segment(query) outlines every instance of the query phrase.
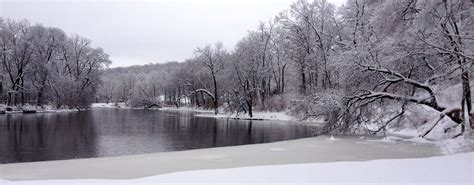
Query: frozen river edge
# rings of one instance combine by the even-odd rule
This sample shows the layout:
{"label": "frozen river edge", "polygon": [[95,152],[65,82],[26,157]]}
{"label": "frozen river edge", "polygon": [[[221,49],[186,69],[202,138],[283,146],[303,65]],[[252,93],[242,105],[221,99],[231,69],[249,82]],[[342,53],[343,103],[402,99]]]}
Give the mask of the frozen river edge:
{"label": "frozen river edge", "polygon": [[442,155],[441,150],[434,145],[405,142],[390,142],[373,139],[345,138],[334,138],[325,136],[271,143],[214,148],[172,152],[155,153],[113,157],[80,159],[70,160],[7,164],[0,164],[0,179],[13,180],[35,180],[58,179],[133,179],[183,171],[231,168],[253,166],[288,164],[315,163],[350,161],[362,161],[382,159],[421,158]]}

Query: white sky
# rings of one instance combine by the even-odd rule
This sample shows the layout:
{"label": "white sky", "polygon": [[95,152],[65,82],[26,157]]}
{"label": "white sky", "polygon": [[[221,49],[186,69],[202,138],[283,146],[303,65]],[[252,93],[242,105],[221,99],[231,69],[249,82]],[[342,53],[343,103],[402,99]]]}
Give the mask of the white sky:
{"label": "white sky", "polygon": [[[280,12],[289,8],[295,0],[94,0],[0,0],[0,16],[16,20],[27,19],[33,24],[38,23],[48,26],[62,28],[67,34],[78,34],[92,40],[94,46],[102,47],[109,55],[113,62],[112,67],[171,61],[182,61],[193,56],[194,48],[203,46],[208,43],[223,42],[226,48],[233,48],[236,43],[246,35],[247,31],[256,29],[260,21],[270,20]],[[339,6],[346,0],[327,0]]]}

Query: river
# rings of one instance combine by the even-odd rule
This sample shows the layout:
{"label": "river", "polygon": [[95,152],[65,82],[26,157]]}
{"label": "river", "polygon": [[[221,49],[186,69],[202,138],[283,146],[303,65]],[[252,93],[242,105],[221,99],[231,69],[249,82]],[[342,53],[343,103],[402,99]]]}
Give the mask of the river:
{"label": "river", "polygon": [[185,113],[173,111],[142,110],[95,108],[87,111],[56,113],[22,114],[12,114],[0,115],[0,163],[10,163],[57,160],[115,156],[161,152],[179,151],[186,150],[273,142],[314,136],[317,127],[302,124],[271,121],[228,120],[193,116],[194,113]]}

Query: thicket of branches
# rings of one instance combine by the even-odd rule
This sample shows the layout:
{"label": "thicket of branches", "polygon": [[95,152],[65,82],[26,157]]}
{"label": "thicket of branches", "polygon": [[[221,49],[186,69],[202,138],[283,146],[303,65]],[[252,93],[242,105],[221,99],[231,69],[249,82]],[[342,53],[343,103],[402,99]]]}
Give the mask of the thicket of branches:
{"label": "thicket of branches", "polygon": [[[303,119],[311,117],[324,117],[328,122],[324,132],[343,132],[350,131],[362,123],[370,121],[371,112],[387,106],[397,110],[376,132],[404,114],[407,106],[417,105],[429,107],[450,119],[468,128],[471,110],[470,73],[472,71],[474,30],[473,1],[454,0],[349,0],[341,7],[337,8],[323,0],[299,0],[270,21],[261,23],[257,29],[249,32],[232,50],[226,50],[220,43],[209,45],[196,49],[194,57],[182,63],[159,64],[127,68],[109,69],[104,77],[104,85],[101,90],[101,96],[103,100],[130,102],[138,100],[157,102],[164,96],[164,103],[179,106],[185,103],[196,107],[213,108],[217,114],[219,106],[230,111],[247,113],[252,116],[253,111],[279,111],[291,109],[293,113]],[[439,90],[461,83],[462,92],[452,92],[462,94],[462,100],[456,103],[456,107],[446,107],[439,102]]]}
{"label": "thicket of branches", "polygon": [[104,53],[102,49],[92,47],[89,40],[76,35],[68,36],[60,29],[56,28],[45,27],[41,25],[31,25],[26,21],[16,21],[0,18],[0,100],[9,106],[31,104],[42,106],[45,104],[53,104],[57,107],[82,108],[87,108],[92,101],[96,99],[96,91],[100,84],[100,70],[110,63],[108,55]]}

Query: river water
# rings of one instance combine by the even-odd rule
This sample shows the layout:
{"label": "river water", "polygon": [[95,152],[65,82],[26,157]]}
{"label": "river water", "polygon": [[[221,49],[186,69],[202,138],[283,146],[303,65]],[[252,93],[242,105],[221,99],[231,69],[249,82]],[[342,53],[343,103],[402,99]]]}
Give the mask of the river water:
{"label": "river water", "polygon": [[193,116],[193,113],[184,113],[169,111],[95,108],[87,111],[76,112],[30,114],[14,114],[0,115],[0,163],[11,163],[86,158],[115,156],[159,152],[180,151],[185,150],[273,142],[314,136],[317,127],[294,123],[285,123],[277,121],[258,121],[217,119]]}

